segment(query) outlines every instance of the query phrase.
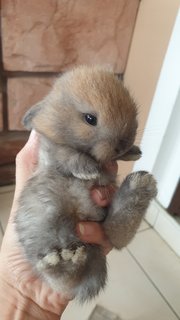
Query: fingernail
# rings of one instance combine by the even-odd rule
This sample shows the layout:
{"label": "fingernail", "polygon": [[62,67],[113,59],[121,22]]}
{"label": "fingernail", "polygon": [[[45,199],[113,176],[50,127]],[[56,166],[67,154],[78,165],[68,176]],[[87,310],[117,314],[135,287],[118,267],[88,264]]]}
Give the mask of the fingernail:
{"label": "fingernail", "polygon": [[80,223],[79,225],[78,223],[78,228],[81,235],[86,236],[92,235],[93,233],[93,227],[90,225],[86,225],[86,226]]}
{"label": "fingernail", "polygon": [[84,234],[84,229],[85,229],[83,225],[81,224],[78,225],[79,231],[83,236]]}

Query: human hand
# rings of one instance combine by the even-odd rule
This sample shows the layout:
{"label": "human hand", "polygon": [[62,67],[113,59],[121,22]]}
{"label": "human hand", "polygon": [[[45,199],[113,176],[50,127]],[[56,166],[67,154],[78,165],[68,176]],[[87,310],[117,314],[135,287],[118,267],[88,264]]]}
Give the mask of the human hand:
{"label": "human hand", "polygon": [[[77,231],[80,238],[83,242],[94,243],[99,245],[103,248],[104,252],[106,255],[112,250],[112,246],[104,232],[103,228],[102,227],[99,223],[93,222],[80,222],[77,227]],[[91,191],[91,196],[94,202],[101,207],[105,207],[109,205],[116,190],[116,188],[112,185],[107,186],[109,187],[94,187]],[[115,175],[117,174],[118,168],[117,162],[111,162],[106,164],[105,169],[108,173]]]}
{"label": "human hand", "polygon": [[[23,308],[23,304],[27,304],[27,300],[34,302],[29,304],[30,312],[33,312],[34,319],[44,319],[44,311],[46,315],[46,319],[58,319],[59,316],[68,304],[68,300],[64,299],[59,293],[55,292],[44,282],[37,278],[28,262],[25,258],[19,245],[13,220],[18,206],[18,200],[21,192],[25,185],[27,180],[31,177],[35,170],[38,160],[38,136],[33,130],[27,143],[17,156],[16,161],[16,188],[10,217],[3,241],[0,256],[0,271],[1,277],[5,283],[5,284],[18,291],[12,291],[19,296],[20,301],[18,302]],[[111,246],[108,240],[105,236],[102,228],[98,223],[90,222],[82,222],[77,227],[78,234],[83,241],[100,244],[104,249],[104,252],[107,253],[111,250]],[[92,199],[100,206],[107,206],[110,202],[114,191],[114,187],[110,186],[107,188],[94,188],[91,192]],[[113,173],[117,173],[117,163],[107,165],[107,170]]]}

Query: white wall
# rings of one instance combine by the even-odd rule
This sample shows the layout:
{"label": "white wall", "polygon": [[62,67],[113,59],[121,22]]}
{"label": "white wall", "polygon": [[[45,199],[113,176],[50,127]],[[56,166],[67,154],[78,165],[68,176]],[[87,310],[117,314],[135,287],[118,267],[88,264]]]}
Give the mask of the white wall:
{"label": "white wall", "polygon": [[125,82],[131,89],[140,107],[140,112],[139,116],[141,129],[144,129],[144,124],[147,118],[153,98],[163,62],[172,32],[179,7],[180,3],[180,0],[141,0],[139,9],[132,42],[125,72]]}
{"label": "white wall", "polygon": [[[157,198],[164,207],[167,208],[169,204],[179,178],[180,172],[180,96],[179,92],[180,88],[180,10],[179,10],[167,51],[161,71],[148,119],[142,141],[141,147],[144,154],[141,160],[136,163],[133,170],[144,170],[151,171],[157,179],[159,192]],[[149,132],[153,132],[154,128],[158,128],[158,134],[154,135],[149,134]]]}
{"label": "white wall", "polygon": [[[127,64],[124,79],[125,77],[125,84],[129,87],[135,98],[139,106],[139,132],[137,138],[137,142],[140,143],[148,115],[151,107],[157,84],[172,32],[176,18],[180,2],[179,0],[141,0],[139,11],[138,13],[131,46]],[[119,171],[122,177],[132,170],[133,163],[126,163],[120,162]],[[149,137],[154,136],[154,138],[158,137],[160,128],[158,122],[148,133]],[[144,159],[145,154],[144,152],[143,157]],[[154,152],[152,147],[152,153]]]}
{"label": "white wall", "polygon": [[[177,18],[180,0],[142,0],[137,18],[135,30],[125,75],[125,81],[132,90],[136,99],[140,106],[140,130],[139,139],[141,137],[145,126],[145,132],[141,144],[143,154],[142,159],[135,163],[134,170],[138,170],[145,169],[153,172],[158,180],[158,190],[159,188],[158,200],[166,209],[169,204],[172,193],[179,178],[180,164],[180,95],[179,91],[180,77],[180,13]],[[180,226],[162,207],[157,201],[153,201],[146,215],[147,220],[167,242],[179,256],[180,254],[179,246],[180,230]],[[146,122],[147,116],[149,121]]]}

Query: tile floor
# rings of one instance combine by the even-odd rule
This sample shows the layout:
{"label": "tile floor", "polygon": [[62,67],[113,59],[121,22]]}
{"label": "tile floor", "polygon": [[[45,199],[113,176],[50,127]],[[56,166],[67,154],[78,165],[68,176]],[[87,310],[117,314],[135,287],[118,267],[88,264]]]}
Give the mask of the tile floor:
{"label": "tile floor", "polygon": [[[87,320],[96,304],[98,304],[117,314],[123,320],[175,320],[180,319],[180,260],[176,255],[152,228],[144,221],[143,221],[134,239],[128,247],[119,252],[113,250],[108,257],[109,280],[106,290],[96,300],[91,303],[81,306],[74,302],[72,302],[65,312],[61,320]],[[0,242],[2,241],[3,235],[7,222],[13,195],[13,187],[0,188]]]}

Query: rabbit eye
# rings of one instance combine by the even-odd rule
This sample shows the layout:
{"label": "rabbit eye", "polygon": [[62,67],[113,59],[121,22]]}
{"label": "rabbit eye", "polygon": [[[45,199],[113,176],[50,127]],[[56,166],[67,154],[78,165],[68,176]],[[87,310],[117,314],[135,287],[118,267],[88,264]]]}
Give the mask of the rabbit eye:
{"label": "rabbit eye", "polygon": [[97,120],[96,116],[95,116],[91,114],[85,114],[85,121],[89,124],[93,126],[96,126],[97,124]]}

